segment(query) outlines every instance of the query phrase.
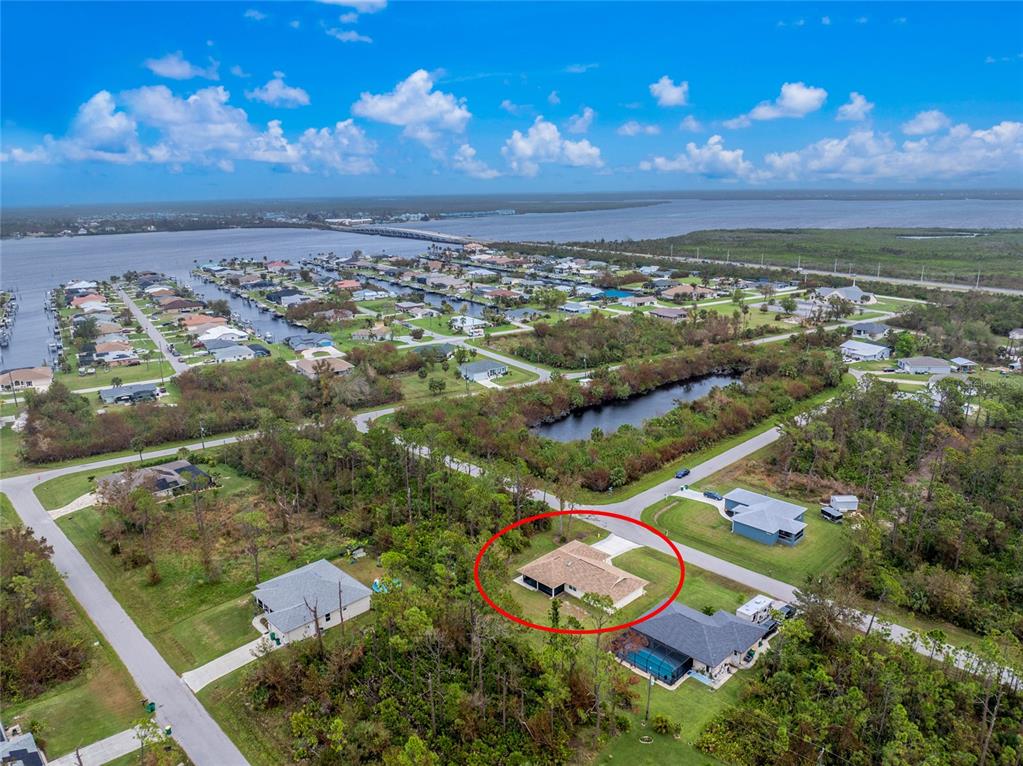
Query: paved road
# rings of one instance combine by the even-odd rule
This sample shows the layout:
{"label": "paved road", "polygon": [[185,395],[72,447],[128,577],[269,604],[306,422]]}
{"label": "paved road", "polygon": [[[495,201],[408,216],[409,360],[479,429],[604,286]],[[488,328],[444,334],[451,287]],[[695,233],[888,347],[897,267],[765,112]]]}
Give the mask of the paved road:
{"label": "paved road", "polygon": [[[53,547],[52,562],[65,579],[67,586],[125,665],[144,697],[157,702],[156,718],[163,726],[171,726],[175,738],[196,766],[231,766],[248,763],[240,752],[135,624],[75,547],[46,512],[32,490],[37,478],[31,475],[0,480],[0,491],[7,493],[23,523]],[[77,470],[87,470],[93,466],[78,466]]]}
{"label": "paved road", "polygon": [[167,343],[157,328],[121,287],[117,287],[117,292],[135,318],[156,345],[177,375],[190,369],[188,364],[175,357],[169,352]]}
{"label": "paved road", "polygon": [[232,650],[197,668],[183,673],[181,678],[195,693],[222,677],[252,662],[266,651],[271,645],[268,638],[262,636]]}

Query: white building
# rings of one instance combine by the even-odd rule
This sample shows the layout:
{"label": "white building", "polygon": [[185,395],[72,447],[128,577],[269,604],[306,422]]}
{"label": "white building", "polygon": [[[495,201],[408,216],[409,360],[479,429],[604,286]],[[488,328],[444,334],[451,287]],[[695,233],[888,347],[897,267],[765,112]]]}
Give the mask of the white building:
{"label": "white building", "polygon": [[888,347],[855,340],[847,340],[840,346],[843,356],[847,359],[856,361],[881,360],[889,358],[891,353]]}

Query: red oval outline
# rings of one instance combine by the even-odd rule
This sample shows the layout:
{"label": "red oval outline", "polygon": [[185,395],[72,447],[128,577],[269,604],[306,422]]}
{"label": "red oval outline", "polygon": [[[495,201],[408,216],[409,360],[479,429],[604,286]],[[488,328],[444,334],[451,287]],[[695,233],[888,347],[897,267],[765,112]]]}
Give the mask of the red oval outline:
{"label": "red oval outline", "polygon": [[[563,511],[549,511],[524,518],[499,530],[483,545],[476,557],[474,567],[474,579],[477,589],[487,604],[505,618],[527,627],[551,633],[575,635],[584,635],[606,633],[625,629],[641,623],[655,616],[667,608],[677,597],[681,591],[685,578],[685,562],[678,548],[665,534],[643,521],[624,515],[605,511],[576,509]],[[487,550],[504,534],[525,524],[542,519],[564,515],[580,515],[601,516],[623,520],[637,525],[651,532],[665,541],[679,562],[680,572],[679,580],[674,590],[666,600],[656,609],[644,616],[623,624],[597,629],[571,629],[557,628],[536,624],[505,611],[489,597],[482,585],[479,572],[482,559]]]}

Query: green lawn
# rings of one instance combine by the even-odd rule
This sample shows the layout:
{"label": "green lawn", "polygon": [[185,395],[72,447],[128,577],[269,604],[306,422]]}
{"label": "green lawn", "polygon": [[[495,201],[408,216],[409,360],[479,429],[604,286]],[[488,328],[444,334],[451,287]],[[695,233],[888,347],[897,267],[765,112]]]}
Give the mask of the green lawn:
{"label": "green lawn", "polygon": [[[145,569],[126,570],[99,536],[102,517],[94,507],[60,518],[58,523],[132,618],[177,672],[194,668],[256,637],[256,633],[249,623],[254,613],[247,595],[254,585],[251,561],[246,557],[219,556],[218,561],[223,573],[219,583],[206,583],[201,565],[190,544],[182,550],[170,551],[158,558],[158,567],[162,580],[158,585],[148,585]],[[335,558],[340,552],[337,542],[326,535],[310,535],[296,540],[298,554],[294,560],[289,559],[287,545],[281,544],[263,551],[260,578],[267,579],[320,558]],[[177,510],[169,510],[168,514],[188,514],[187,499],[181,499]]]}
{"label": "green lawn", "polygon": [[104,369],[97,368],[96,375],[80,376],[76,373],[57,373],[54,378],[63,382],[72,390],[79,390],[89,388],[111,386],[113,378],[120,378],[123,383],[130,383],[143,381],[160,380],[161,370],[165,379],[174,374],[170,364],[161,357],[133,367],[120,367]]}
{"label": "green lawn", "polygon": [[669,497],[652,505],[643,512],[643,520],[656,526],[676,541],[761,573],[794,585],[801,585],[808,575],[835,571],[847,555],[848,548],[843,527],[822,520],[813,508],[804,516],[807,527],[803,540],[794,546],[780,544],[769,546],[731,532],[731,523],[722,517],[712,505],[693,500]]}
{"label": "green lawn", "polygon": [[527,370],[517,367],[509,366],[507,374],[498,378],[493,379],[495,383],[502,387],[507,387],[529,382],[536,380],[539,376]]}
{"label": "green lawn", "polygon": [[17,528],[21,526],[20,518],[17,514],[9,498],[4,493],[0,493],[0,531],[10,529]]}
{"label": "green lawn", "polygon": [[448,314],[435,317],[425,317],[420,319],[410,320],[410,324],[428,331],[442,335],[461,335],[451,329],[449,323],[452,317]]}
{"label": "green lawn", "polygon": [[[639,682],[633,687],[638,695],[632,712],[628,714],[632,724],[631,730],[611,740],[592,763],[602,766],[623,765],[630,766],[693,766],[716,765],[719,761],[696,750],[692,744],[710,721],[723,710],[737,703],[745,687],[749,682],[749,670],[735,675],[718,690],[713,690],[691,678],[672,692],[657,685],[652,688],[650,702],[650,716],[663,715],[682,725],[681,738],[677,740],[670,736],[660,735],[643,726],[647,689],[640,676],[634,676]],[[648,735],[654,739],[650,744],[640,743],[640,737]]]}

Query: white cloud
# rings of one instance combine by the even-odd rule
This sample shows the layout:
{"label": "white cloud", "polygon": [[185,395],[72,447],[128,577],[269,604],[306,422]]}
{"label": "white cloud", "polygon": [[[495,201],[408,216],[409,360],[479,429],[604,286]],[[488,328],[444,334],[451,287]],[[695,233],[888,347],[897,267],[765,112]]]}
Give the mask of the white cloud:
{"label": "white cloud", "polygon": [[850,93],[850,98],[849,102],[840,106],[837,115],[836,119],[840,121],[862,121],[868,118],[875,105],[873,102],[869,102],[863,95],[854,91]]}
{"label": "white cloud", "polygon": [[[277,164],[296,172],[331,171],[343,174],[367,173],[376,170],[372,157],[377,147],[350,118],[330,128],[307,129],[290,143],[279,120],[269,122],[264,131],[250,123],[244,110],[229,105],[230,94],[220,85],[201,89],[186,98],[177,97],[163,84],[126,91],[116,98],[107,91],[100,91],[80,107],[65,137],[57,139],[47,135],[41,145],[27,150],[16,147],[4,159],[17,162],[99,161],[120,164],[142,163],[165,164],[176,170],[191,164],[230,172],[239,161]],[[140,142],[139,129],[144,127],[153,140],[146,146]]]}
{"label": "white cloud", "polygon": [[703,132],[704,126],[696,118],[691,115],[689,115],[682,120],[679,127],[682,130],[690,132]]}
{"label": "white cloud", "polygon": [[578,134],[585,134],[589,129],[596,115],[595,111],[588,106],[584,106],[580,113],[571,116],[568,120],[566,126],[566,130],[571,133]]}
{"label": "white cloud", "polygon": [[353,11],[343,14],[339,17],[339,21],[344,24],[353,24],[357,22],[359,17],[358,13]]}
{"label": "white cloud", "polygon": [[591,144],[588,140],[573,141],[562,138],[556,125],[545,120],[539,115],[526,133],[515,130],[502,149],[502,153],[513,172],[526,176],[534,176],[538,173],[540,164],[552,163],[578,167],[599,167],[603,166],[599,148]]}
{"label": "white cloud", "polygon": [[562,102],[557,91],[553,89],[547,98],[548,103],[552,105],[558,105]]}
{"label": "white cloud", "polygon": [[748,113],[724,122],[725,127],[732,128],[748,127],[752,121],[771,120],[782,118],[800,118],[821,108],[827,97],[827,90],[807,85],[801,81],[782,85],[779,97],[773,101],[763,101]]}
{"label": "white cloud", "polygon": [[289,26],[293,29],[299,29],[301,26],[301,21],[297,19],[296,19],[289,21]]}
{"label": "white cloud", "polygon": [[466,107],[464,99],[457,98],[452,94],[433,89],[435,77],[421,68],[399,83],[389,93],[373,94],[364,91],[352,108],[353,114],[372,120],[402,127],[404,135],[428,145],[435,145],[443,132],[461,133],[472,115]]}
{"label": "white cloud", "polygon": [[867,16],[861,16],[856,19],[857,24],[867,24],[869,20]]}
{"label": "white cloud", "polygon": [[272,79],[264,85],[253,90],[245,92],[246,98],[264,103],[269,105],[289,108],[309,105],[310,101],[308,93],[300,87],[288,86],[284,81],[284,72],[276,71]]}
{"label": "white cloud", "polygon": [[474,178],[486,180],[497,177],[501,174],[476,157],[476,150],[470,145],[465,143],[459,146],[452,159],[452,163],[455,168]]}
{"label": "white cloud", "polygon": [[914,118],[902,124],[902,131],[904,134],[914,136],[934,133],[946,127],[950,124],[950,120],[945,114],[938,110],[926,110],[918,113]]}
{"label": "white cloud", "polygon": [[256,9],[248,9],[243,13],[244,18],[250,19],[256,21],[262,21],[267,19],[268,15]]}
{"label": "white cloud", "polygon": [[685,151],[672,158],[658,156],[640,163],[640,170],[654,170],[662,172],[681,172],[715,179],[740,180],[753,182],[761,180],[761,175],[750,161],[746,160],[742,149],[729,150],[724,148],[724,139],[719,135],[712,135],[703,146],[690,141],[686,146]]}
{"label": "white cloud", "polygon": [[892,22],[893,24],[902,25],[906,24],[908,21],[907,17],[903,16],[893,18]]}
{"label": "white cloud", "polygon": [[326,28],[326,34],[342,42],[348,43],[351,42],[372,43],[373,39],[366,35],[359,33],[354,30],[344,30],[337,28]]}
{"label": "white cloud", "polygon": [[319,2],[326,4],[352,8],[359,13],[364,14],[372,14],[384,10],[387,6],[387,0],[319,0]]}
{"label": "white cloud", "polygon": [[630,120],[620,126],[616,131],[618,135],[633,137],[639,135],[656,135],[661,132],[660,127],[653,124],[644,124],[634,120]]}
{"label": "white cloud", "polygon": [[913,183],[923,181],[947,181],[978,178],[1003,173],[1023,173],[1023,122],[1004,121],[988,129],[972,130],[966,125],[954,126],[944,134],[896,143],[889,135],[858,127],[844,138],[828,138],[814,143],[799,151],[766,155],[765,164],[772,177],[780,180]]}
{"label": "white cloud", "polygon": [[589,63],[587,64],[573,64],[566,66],[564,70],[566,73],[577,74],[582,74],[592,69],[598,68],[600,64],[594,63]]}
{"label": "white cloud", "polygon": [[251,74],[244,71],[244,69],[239,65],[235,65],[230,68],[230,72],[233,76],[241,78],[247,78],[251,76]]}
{"label": "white cloud", "polygon": [[517,104],[508,99],[504,99],[500,104],[501,109],[512,115],[519,115],[532,109],[529,105],[525,105]]}
{"label": "white cloud", "polygon": [[185,80],[199,77],[215,81],[219,79],[218,71],[219,63],[211,58],[209,67],[203,68],[192,64],[184,59],[182,51],[176,51],[159,58],[146,60],[143,65],[158,76],[170,79]]}
{"label": "white cloud", "polygon": [[659,105],[665,107],[683,106],[687,104],[689,84],[686,80],[676,84],[665,74],[656,82],[649,85],[649,91],[656,98]]}
{"label": "white cloud", "polygon": [[829,16],[825,15],[826,16],[822,16],[820,21],[822,25],[829,26],[831,25],[831,20]]}

